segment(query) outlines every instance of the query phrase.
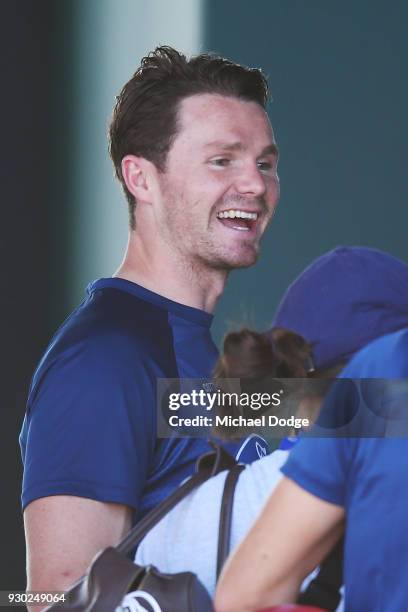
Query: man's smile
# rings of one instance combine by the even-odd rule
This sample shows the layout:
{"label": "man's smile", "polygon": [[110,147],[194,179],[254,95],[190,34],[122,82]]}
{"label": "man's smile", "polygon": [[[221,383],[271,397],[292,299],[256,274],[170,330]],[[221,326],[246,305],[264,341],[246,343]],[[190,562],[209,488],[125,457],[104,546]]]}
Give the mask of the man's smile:
{"label": "man's smile", "polygon": [[223,225],[233,230],[244,231],[254,233],[257,220],[261,213],[246,211],[239,209],[227,209],[217,213],[217,217]]}

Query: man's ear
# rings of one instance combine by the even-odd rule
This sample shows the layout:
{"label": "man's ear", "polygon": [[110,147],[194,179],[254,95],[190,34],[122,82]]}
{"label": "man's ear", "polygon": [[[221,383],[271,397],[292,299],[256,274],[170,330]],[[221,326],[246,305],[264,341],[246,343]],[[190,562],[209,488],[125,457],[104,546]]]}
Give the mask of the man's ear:
{"label": "man's ear", "polygon": [[122,160],[121,165],[122,175],[128,189],[135,198],[137,202],[145,202],[150,203],[152,202],[154,178],[155,166],[145,158],[133,155],[127,155]]}

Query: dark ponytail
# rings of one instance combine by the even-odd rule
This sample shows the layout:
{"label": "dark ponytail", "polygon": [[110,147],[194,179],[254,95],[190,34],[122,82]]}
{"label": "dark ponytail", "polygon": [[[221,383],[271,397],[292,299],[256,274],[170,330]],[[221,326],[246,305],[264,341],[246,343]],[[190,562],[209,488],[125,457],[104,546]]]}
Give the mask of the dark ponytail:
{"label": "dark ponytail", "polygon": [[312,363],[312,356],[311,345],[301,336],[291,331],[281,328],[274,328],[268,335],[275,350],[276,366],[277,371],[275,376],[283,378],[305,378],[310,370]]}
{"label": "dark ponytail", "polygon": [[[228,395],[234,396],[237,392],[237,384],[232,379],[239,379],[239,392],[248,391],[259,394],[260,391],[273,391],[274,378],[306,378],[311,361],[311,347],[302,337],[295,333],[278,327],[270,332],[260,333],[247,329],[227,334],[224,340],[223,351],[216,365],[214,373],[214,381],[219,390]],[[248,435],[248,429],[233,426],[227,427],[215,425],[213,429],[215,435],[220,438],[233,439]],[[235,417],[241,415],[243,410],[234,400],[230,402],[218,404],[216,408],[216,415],[220,417],[230,416]],[[283,387],[280,382],[278,388]]]}
{"label": "dark ponytail", "polygon": [[224,340],[223,351],[215,367],[214,375],[216,379],[229,378],[252,378],[261,379],[267,377],[289,378],[293,377],[302,378],[307,376],[307,365],[311,359],[311,347],[300,335],[282,328],[277,328],[269,332],[261,333],[245,329],[227,334]]}

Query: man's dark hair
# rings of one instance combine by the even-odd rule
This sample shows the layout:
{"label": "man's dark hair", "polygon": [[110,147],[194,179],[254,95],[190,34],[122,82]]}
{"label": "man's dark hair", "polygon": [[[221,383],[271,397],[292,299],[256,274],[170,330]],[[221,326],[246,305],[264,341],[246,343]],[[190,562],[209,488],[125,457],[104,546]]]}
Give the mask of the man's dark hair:
{"label": "man's dark hair", "polygon": [[169,46],[160,46],[142,59],[140,67],[133,76],[125,85],[117,98],[109,131],[109,152],[115,167],[116,174],[124,189],[129,204],[130,226],[134,229],[134,216],[135,198],[128,190],[122,175],[121,162],[124,156],[131,154],[143,157],[152,162],[162,173],[165,169],[167,154],[177,133],[177,113],[180,101],[192,95],[208,93],[234,97],[255,102],[265,108],[268,96],[267,81],[259,69],[250,69],[218,56],[206,54],[197,55],[188,60],[185,56]]}

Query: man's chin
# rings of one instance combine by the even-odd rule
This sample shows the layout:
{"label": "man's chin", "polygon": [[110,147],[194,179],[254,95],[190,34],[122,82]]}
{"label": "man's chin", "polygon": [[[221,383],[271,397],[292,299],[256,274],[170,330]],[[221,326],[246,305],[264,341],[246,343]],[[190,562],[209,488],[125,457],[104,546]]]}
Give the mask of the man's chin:
{"label": "man's chin", "polygon": [[256,263],[258,259],[258,253],[256,253],[251,257],[241,258],[234,261],[230,263],[230,268],[231,270],[236,269],[241,269],[250,267]]}
{"label": "man's chin", "polygon": [[211,263],[214,268],[222,269],[227,271],[231,271],[235,269],[240,269],[249,267],[253,265],[257,262],[259,255],[259,250],[253,249],[247,249],[243,252],[239,252],[226,253],[219,257],[214,259]]}

